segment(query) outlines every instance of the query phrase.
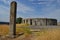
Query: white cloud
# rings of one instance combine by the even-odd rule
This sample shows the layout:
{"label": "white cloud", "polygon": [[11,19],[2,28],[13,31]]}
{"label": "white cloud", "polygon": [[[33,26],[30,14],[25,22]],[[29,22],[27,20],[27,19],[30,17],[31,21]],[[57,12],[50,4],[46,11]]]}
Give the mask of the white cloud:
{"label": "white cloud", "polygon": [[[48,1],[45,3],[34,3],[37,4],[44,4],[46,6],[42,8],[40,13],[43,13],[43,15],[37,15],[39,16],[35,15],[35,17],[41,17],[45,18],[43,17],[48,18],[53,18],[58,19],[59,22],[60,20],[60,0],[43,0],[44,1]],[[42,0],[38,0],[41,1],[42,1]],[[33,16],[32,14],[31,16]],[[55,2],[55,3],[54,4],[54,2]],[[58,9],[58,7],[59,7],[59,8]]]}
{"label": "white cloud", "polygon": [[[10,13],[10,9],[10,4],[12,0],[0,0],[0,2],[1,2],[5,3],[1,5],[0,6],[0,21],[9,21]],[[21,3],[20,4],[17,0],[17,6],[18,4],[17,9],[17,13],[20,12],[24,13],[33,12],[34,10],[34,9],[27,6]],[[18,17],[21,15],[17,14],[17,18]],[[6,5],[8,5],[9,5],[8,8]],[[5,6],[4,4],[5,4],[6,4]]]}
{"label": "white cloud", "polygon": [[[48,6],[52,4],[50,3],[53,3],[55,1],[60,4],[60,0],[28,0],[33,3],[31,4],[40,4],[38,5],[42,4],[46,4]],[[39,2],[38,3],[38,1],[39,1]]]}
{"label": "white cloud", "polygon": [[50,7],[46,7],[42,9],[42,13],[44,13],[43,17],[44,16],[46,18],[54,18],[58,19],[59,22],[60,20],[60,7],[59,9],[55,6],[57,5],[51,5]]}
{"label": "white cloud", "polygon": [[[32,14],[28,15],[28,17],[44,17],[51,18],[55,18],[59,20],[60,22],[60,9],[58,9],[56,8],[56,4],[50,4],[56,0],[49,0],[49,2],[43,4],[46,4],[46,7],[42,8],[42,13],[45,13],[42,15],[38,15],[34,14],[36,15]],[[10,6],[8,7],[4,5],[0,5],[0,21],[9,21],[10,8]],[[20,12],[23,13],[34,13],[36,10],[32,8],[21,3],[17,1],[17,13],[19,12],[20,14]],[[11,0],[0,0],[1,1],[5,3],[6,5],[10,5]],[[57,0],[57,3],[60,4],[60,0]],[[17,16],[18,17],[21,15],[17,14]],[[40,3],[39,2],[39,4],[40,4]]]}
{"label": "white cloud", "polygon": [[12,0],[0,0],[2,2],[5,4],[9,5],[11,1]]}
{"label": "white cloud", "polygon": [[8,21],[9,19],[9,8],[4,6],[5,5],[0,5],[0,21]]}
{"label": "white cloud", "polygon": [[19,12],[28,13],[29,12],[33,12],[34,10],[34,9],[29,7],[23,4],[19,3],[18,2],[17,11]]}
{"label": "white cloud", "polygon": [[60,22],[60,9],[57,9],[53,11],[46,15],[49,17],[55,18],[59,19]]}

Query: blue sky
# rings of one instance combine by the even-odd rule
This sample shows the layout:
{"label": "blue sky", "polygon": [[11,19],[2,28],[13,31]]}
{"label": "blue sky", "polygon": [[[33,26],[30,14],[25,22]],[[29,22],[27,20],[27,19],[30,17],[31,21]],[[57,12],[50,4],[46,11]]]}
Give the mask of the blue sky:
{"label": "blue sky", "polygon": [[[3,21],[8,22],[9,21],[10,13],[10,4],[12,1],[16,1],[17,3],[17,17],[28,18],[54,18],[58,20],[59,22],[60,20],[60,0],[0,0],[0,21]],[[44,2],[39,2],[41,1],[46,1]]]}

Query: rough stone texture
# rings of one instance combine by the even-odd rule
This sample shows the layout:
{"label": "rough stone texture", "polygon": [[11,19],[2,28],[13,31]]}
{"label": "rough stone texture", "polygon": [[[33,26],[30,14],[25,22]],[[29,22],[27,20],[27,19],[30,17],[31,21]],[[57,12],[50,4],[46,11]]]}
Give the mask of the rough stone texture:
{"label": "rough stone texture", "polygon": [[[44,18],[27,18],[27,19],[23,19],[23,24],[24,23],[27,23],[31,25],[37,25],[44,26],[53,25],[57,25],[57,20],[56,19]],[[25,22],[24,21],[25,20]]]}
{"label": "rough stone texture", "polygon": [[14,0],[13,2],[11,2],[10,14],[10,33],[9,33],[11,37],[15,37],[16,33],[16,12],[17,4]]}

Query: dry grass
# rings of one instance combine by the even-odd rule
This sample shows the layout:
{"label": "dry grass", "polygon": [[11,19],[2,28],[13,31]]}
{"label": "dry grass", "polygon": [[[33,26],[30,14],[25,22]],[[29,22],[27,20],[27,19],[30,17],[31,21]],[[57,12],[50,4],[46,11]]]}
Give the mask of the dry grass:
{"label": "dry grass", "polygon": [[0,25],[0,35],[4,35],[8,34],[9,30],[9,26],[7,25]]}
{"label": "dry grass", "polygon": [[[43,29],[39,32],[34,32],[32,35],[32,36],[27,37],[26,36],[24,40],[60,40],[60,28],[55,28],[57,29]],[[16,39],[16,40],[20,39],[20,37]]]}
{"label": "dry grass", "polygon": [[54,29],[52,29],[44,30],[40,32],[36,33],[37,34],[39,35],[37,36],[36,37],[34,40],[60,40],[60,29],[58,28]]}
{"label": "dry grass", "polygon": [[[5,35],[9,34],[9,25],[0,25],[0,35]],[[16,24],[17,28],[16,26],[16,34],[21,33],[19,32],[24,32],[23,28],[20,27],[25,27],[29,25],[27,24]]]}
{"label": "dry grass", "polygon": [[[60,40],[60,28],[55,28],[55,29],[43,29],[40,32],[34,33],[34,35],[31,37],[31,40]],[[0,25],[0,35],[7,35],[9,33],[9,25]],[[25,28],[22,29],[22,28],[19,27],[28,26],[28,24],[17,24],[17,28],[16,28],[17,29],[16,31],[17,31],[17,35],[19,32],[28,32],[29,33],[29,31],[28,31],[29,29]],[[23,29],[25,29],[23,30]],[[27,30],[26,29],[27,29]],[[25,30],[25,31],[24,31]],[[34,36],[35,35],[35,36]]]}

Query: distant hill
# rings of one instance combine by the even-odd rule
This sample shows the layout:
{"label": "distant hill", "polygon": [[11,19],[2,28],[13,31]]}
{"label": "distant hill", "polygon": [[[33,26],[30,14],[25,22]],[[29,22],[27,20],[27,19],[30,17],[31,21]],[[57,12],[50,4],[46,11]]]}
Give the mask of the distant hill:
{"label": "distant hill", "polygon": [[0,22],[0,24],[9,24],[9,22]]}

